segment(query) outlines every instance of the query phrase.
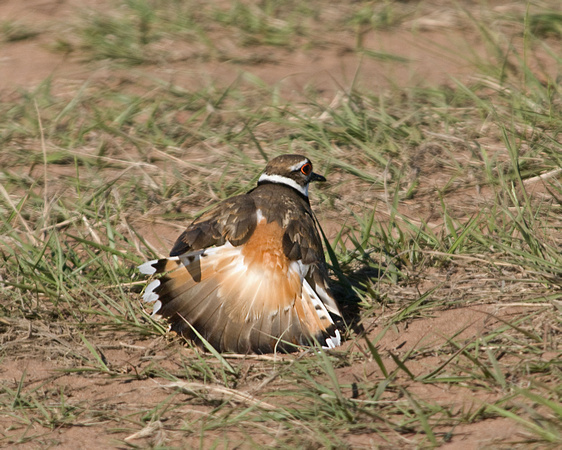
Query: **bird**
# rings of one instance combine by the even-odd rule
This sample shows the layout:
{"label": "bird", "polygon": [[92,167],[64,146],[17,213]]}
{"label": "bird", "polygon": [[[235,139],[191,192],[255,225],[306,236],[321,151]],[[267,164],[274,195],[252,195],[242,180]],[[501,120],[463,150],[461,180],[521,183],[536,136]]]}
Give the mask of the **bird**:
{"label": "bird", "polygon": [[285,154],[270,160],[259,177],[256,187],[245,193],[224,200],[194,220],[178,238],[167,258],[148,261],[138,267],[142,274],[156,276],[145,288],[142,300],[153,307],[152,316],[167,319],[171,331],[189,338],[205,348],[203,339],[217,351],[244,354],[257,353],[293,352],[316,343],[329,350],[342,344],[341,334],[335,323],[342,317],[339,306],[328,285],[329,277],[316,218],[311,208],[308,195],[310,182],[326,182],[325,177],[314,172],[312,163],[305,155]]}

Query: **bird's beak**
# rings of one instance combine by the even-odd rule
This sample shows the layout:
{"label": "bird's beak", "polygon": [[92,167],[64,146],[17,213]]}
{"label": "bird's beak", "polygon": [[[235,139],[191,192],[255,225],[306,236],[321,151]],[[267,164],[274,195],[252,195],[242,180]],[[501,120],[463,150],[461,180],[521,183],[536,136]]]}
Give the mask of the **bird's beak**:
{"label": "bird's beak", "polygon": [[317,174],[313,172],[311,175],[309,183],[310,182],[318,181],[321,182],[325,182],[326,180],[326,178],[324,176]]}

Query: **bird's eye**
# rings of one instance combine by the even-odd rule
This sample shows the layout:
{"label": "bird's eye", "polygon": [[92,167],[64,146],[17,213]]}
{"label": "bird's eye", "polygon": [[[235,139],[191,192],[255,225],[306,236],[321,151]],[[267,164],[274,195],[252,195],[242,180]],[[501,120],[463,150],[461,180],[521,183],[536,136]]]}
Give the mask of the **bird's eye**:
{"label": "bird's eye", "polygon": [[300,169],[302,173],[306,176],[310,175],[310,174],[312,171],[312,165],[309,163],[305,163]]}

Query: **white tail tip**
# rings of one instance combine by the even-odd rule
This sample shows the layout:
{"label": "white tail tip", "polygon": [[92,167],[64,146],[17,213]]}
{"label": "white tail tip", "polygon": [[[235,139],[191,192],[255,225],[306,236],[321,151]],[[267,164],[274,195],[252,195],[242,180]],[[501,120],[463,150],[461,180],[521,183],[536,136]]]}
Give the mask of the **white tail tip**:
{"label": "white tail tip", "polygon": [[154,301],[158,300],[159,296],[158,294],[153,291],[161,284],[161,283],[159,279],[155,280],[154,280],[148,284],[143,295],[143,300],[148,303],[154,302]]}
{"label": "white tail tip", "polygon": [[326,339],[326,345],[321,348],[328,349],[332,349],[337,347],[341,345],[341,336],[339,330],[335,329],[335,336],[332,336]]}
{"label": "white tail tip", "polygon": [[156,268],[152,265],[159,261],[157,260],[152,260],[144,263],[137,267],[142,274],[148,275],[152,275],[156,273]]}

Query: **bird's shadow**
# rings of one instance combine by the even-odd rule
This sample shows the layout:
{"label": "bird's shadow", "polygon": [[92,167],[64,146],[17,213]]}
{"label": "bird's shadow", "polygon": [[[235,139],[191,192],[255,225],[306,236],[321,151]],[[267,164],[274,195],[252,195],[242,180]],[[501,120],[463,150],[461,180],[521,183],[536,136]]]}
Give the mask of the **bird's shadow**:
{"label": "bird's shadow", "polygon": [[[355,271],[340,273],[340,280],[330,280],[329,286],[337,300],[342,314],[342,319],[346,326],[355,332],[353,333],[360,334],[364,332],[364,328],[361,322],[361,299],[356,291],[365,291],[364,285],[373,278],[378,279],[382,275],[382,270],[370,267],[363,266]],[[342,282],[341,277],[345,278]]]}

